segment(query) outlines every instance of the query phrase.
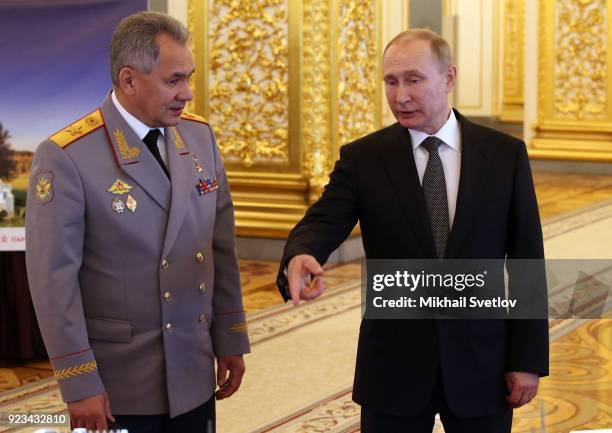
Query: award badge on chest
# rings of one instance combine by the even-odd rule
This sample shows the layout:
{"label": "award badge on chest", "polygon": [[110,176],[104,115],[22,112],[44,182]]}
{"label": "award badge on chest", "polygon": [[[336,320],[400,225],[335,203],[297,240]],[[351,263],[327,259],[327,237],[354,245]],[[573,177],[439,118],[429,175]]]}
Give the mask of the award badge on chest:
{"label": "award badge on chest", "polygon": [[218,182],[215,177],[211,178],[205,175],[203,166],[199,162],[197,156],[193,155],[193,159],[198,176],[198,181],[196,184],[196,188],[200,196],[207,194],[218,189]]}

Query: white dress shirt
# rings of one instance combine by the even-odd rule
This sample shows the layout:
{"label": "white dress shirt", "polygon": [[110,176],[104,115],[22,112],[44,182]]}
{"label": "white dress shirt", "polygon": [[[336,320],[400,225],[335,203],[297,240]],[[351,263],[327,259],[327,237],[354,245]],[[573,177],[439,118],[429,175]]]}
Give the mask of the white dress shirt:
{"label": "white dress shirt", "polygon": [[112,102],[122,117],[135,133],[137,137],[142,141],[151,129],[158,129],[160,133],[157,140],[157,145],[162,159],[169,171],[169,168],[166,145],[163,128],[151,128],[128,112],[121,104],[116,96],[114,90],[111,95]]}
{"label": "white dress shirt", "polygon": [[[449,117],[445,124],[433,135],[443,141],[438,150],[442,162],[445,178],[448,202],[449,218],[450,227],[452,228],[456,209],[457,198],[459,183],[461,163],[461,140],[460,127],[452,108]],[[425,133],[417,130],[408,129],[411,136],[415,161],[421,185],[428,160],[429,154],[427,150],[421,146],[422,142],[429,136]]]}

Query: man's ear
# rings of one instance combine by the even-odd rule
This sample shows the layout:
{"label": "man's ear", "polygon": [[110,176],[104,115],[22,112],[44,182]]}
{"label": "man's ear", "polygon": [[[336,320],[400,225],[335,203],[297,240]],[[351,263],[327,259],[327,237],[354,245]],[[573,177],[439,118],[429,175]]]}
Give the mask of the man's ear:
{"label": "man's ear", "polygon": [[456,65],[452,65],[448,66],[446,73],[446,77],[447,91],[449,93],[452,91],[455,85],[456,79],[457,70],[456,69]]}
{"label": "man's ear", "polygon": [[137,78],[137,74],[135,70],[131,67],[125,66],[119,72],[119,87],[125,94],[130,95],[134,95],[136,90]]}

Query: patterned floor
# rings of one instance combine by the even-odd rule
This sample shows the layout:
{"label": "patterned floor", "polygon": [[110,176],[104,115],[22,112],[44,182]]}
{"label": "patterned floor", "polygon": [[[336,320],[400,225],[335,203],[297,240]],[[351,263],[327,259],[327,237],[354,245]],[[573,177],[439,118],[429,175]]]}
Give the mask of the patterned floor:
{"label": "patterned floor", "polygon": [[[526,432],[539,431],[541,418],[545,416],[548,433],[567,432],[574,428],[594,429],[612,426],[612,339],[612,320],[587,321],[579,326],[576,322],[557,333],[551,347],[552,376],[542,382],[538,401],[516,412],[513,432]],[[576,209],[612,198],[612,177],[543,173],[534,174],[542,218],[546,220]],[[324,304],[313,304],[316,314],[303,310],[286,312],[274,284],[278,263],[242,260],[240,264],[246,310],[258,321],[266,324],[269,333],[269,322],[257,316],[262,309],[275,318],[275,327],[279,327],[279,318],[285,317],[285,325],[295,324],[295,314],[302,315],[299,320],[339,320],[346,311],[337,316],[336,309],[326,318],[320,319],[321,309],[325,312]],[[277,427],[272,421],[265,429],[249,430],[253,432],[354,432],[360,430],[354,422],[357,408],[350,402],[350,381],[347,386],[309,404],[302,402],[299,410],[285,413],[293,420],[288,424],[282,421],[285,417],[276,418]],[[48,363],[41,361],[19,366],[0,365],[0,389],[8,390],[27,384],[25,394],[32,395],[32,387],[40,388],[51,406],[58,405],[56,392],[49,393],[48,387],[53,385],[52,379],[40,380],[51,375]],[[358,262],[328,268],[326,272],[326,285],[337,289],[328,294],[338,300],[343,288],[347,288],[361,274]],[[266,333],[250,325],[250,334],[256,346],[266,342]],[[0,406],[4,411],[9,400],[16,403],[14,391],[0,395]],[[562,224],[552,230],[560,232]],[[238,433],[236,429],[220,430]],[[339,322],[335,325],[341,327],[347,325]],[[291,320],[286,318],[288,313],[293,315]],[[281,334],[294,331],[285,329]],[[250,366],[250,372],[257,371]],[[220,407],[220,416],[224,409]]]}

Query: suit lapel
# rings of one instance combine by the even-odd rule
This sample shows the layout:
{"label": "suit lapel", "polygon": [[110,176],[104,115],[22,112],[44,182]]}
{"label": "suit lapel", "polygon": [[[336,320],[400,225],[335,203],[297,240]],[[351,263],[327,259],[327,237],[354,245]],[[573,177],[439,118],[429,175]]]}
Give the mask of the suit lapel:
{"label": "suit lapel", "polygon": [[170,207],[170,183],[157,162],[143,143],[136,135],[132,129],[124,120],[113,104],[109,93],[103,102],[100,109],[104,119],[106,134],[118,164],[122,170],[138,184],[159,206],[168,211]]}
{"label": "suit lapel", "polygon": [[461,163],[459,184],[455,215],[446,253],[446,258],[455,258],[463,241],[466,237],[474,223],[479,204],[478,199],[482,196],[488,171],[488,156],[483,140],[483,135],[477,131],[474,125],[455,110],[455,113],[461,129]]}
{"label": "suit lapel", "polygon": [[163,249],[163,257],[167,256],[171,249],[176,239],[186,214],[189,199],[191,192],[196,188],[196,181],[194,177],[194,164],[190,152],[176,127],[165,128],[165,135],[167,146],[167,151],[170,171],[172,180],[171,184],[172,192],[172,196],[170,212]]}
{"label": "suit lapel", "polygon": [[384,151],[381,153],[386,171],[397,196],[398,201],[408,220],[409,226],[424,252],[426,257],[435,257],[433,239],[426,211],[426,204],[415,163],[410,133],[398,123],[388,129]]}

